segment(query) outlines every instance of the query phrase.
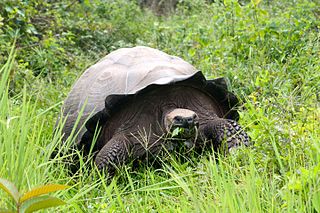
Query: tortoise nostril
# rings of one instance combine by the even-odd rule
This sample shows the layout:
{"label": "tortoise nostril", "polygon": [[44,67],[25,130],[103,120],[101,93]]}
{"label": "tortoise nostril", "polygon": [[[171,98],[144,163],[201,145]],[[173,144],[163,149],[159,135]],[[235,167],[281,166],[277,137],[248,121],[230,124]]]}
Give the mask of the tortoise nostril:
{"label": "tortoise nostril", "polygon": [[198,117],[196,113],[189,112],[188,110],[185,110],[181,112],[177,110],[179,112],[175,112],[176,115],[172,116],[171,118],[172,123],[172,127],[171,128],[181,127],[182,128],[190,129],[198,125],[195,123],[198,122]]}
{"label": "tortoise nostril", "polygon": [[190,118],[187,118],[187,123],[190,125],[194,124],[194,119],[192,117],[188,117]]}
{"label": "tortoise nostril", "polygon": [[174,116],[174,121],[176,121],[178,123],[182,123],[183,121],[182,117],[178,116],[176,116],[175,118]]}

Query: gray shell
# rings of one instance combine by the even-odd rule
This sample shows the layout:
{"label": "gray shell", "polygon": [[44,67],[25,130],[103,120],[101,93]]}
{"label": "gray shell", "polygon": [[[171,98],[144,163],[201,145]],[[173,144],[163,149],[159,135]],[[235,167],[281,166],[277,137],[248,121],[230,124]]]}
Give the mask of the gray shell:
{"label": "gray shell", "polygon": [[87,130],[83,127],[89,118],[101,111],[105,108],[105,101],[108,96],[113,95],[128,95],[137,93],[150,85],[164,85],[182,81],[190,78],[198,72],[193,66],[178,57],[172,56],[158,50],[147,47],[140,46],[132,48],[122,48],[110,53],[97,63],[86,70],[76,82],[64,103],[63,110],[63,117],[67,120],[63,128],[64,140],[71,134],[72,130],[76,123],[78,115],[82,114],[76,128],[76,132],[80,131],[76,138],[76,144],[79,144],[82,137]]}

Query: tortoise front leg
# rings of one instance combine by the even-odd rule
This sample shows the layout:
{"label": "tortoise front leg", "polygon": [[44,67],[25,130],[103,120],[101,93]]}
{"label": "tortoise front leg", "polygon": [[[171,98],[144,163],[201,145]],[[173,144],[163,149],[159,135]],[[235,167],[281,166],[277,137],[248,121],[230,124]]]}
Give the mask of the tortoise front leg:
{"label": "tortoise front leg", "polygon": [[123,135],[116,135],[110,139],[98,153],[95,159],[95,163],[97,166],[99,170],[105,170],[107,171],[109,175],[113,176],[116,169],[117,168],[123,164],[128,161],[129,155],[129,140]]}
{"label": "tortoise front leg", "polygon": [[220,147],[223,143],[225,140],[227,147],[228,151],[232,148],[237,147],[243,144],[244,145],[249,145],[249,138],[247,134],[246,133],[236,121],[228,119],[224,119],[220,118],[219,119],[215,119],[208,122],[204,124],[200,125],[199,130],[200,135],[203,141],[211,141],[215,144],[210,144],[216,149]]}

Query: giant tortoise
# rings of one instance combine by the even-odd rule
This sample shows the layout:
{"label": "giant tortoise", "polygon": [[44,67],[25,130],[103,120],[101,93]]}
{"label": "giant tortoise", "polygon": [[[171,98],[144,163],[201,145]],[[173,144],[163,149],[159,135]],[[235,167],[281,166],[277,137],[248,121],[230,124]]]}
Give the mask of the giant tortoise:
{"label": "giant tortoise", "polygon": [[[243,144],[247,145],[249,141],[247,135],[237,123],[239,117],[235,107],[238,103],[236,96],[227,90],[226,82],[223,78],[219,78],[207,81],[203,74],[181,58],[169,55],[153,48],[139,46],[132,48],[122,48],[110,53],[94,65],[87,69],[74,85],[63,106],[63,116],[66,121],[63,128],[64,140],[70,136],[73,127],[78,134],[75,139],[75,147],[86,152],[93,146],[94,160],[97,167],[110,173],[114,172],[116,167],[135,159],[143,159],[149,156],[156,156],[163,149],[171,150],[182,146],[200,148],[208,145],[216,149],[225,143],[227,149]],[[170,133],[178,129],[179,140],[170,140]],[[95,132],[99,132],[96,143],[92,145]]]}

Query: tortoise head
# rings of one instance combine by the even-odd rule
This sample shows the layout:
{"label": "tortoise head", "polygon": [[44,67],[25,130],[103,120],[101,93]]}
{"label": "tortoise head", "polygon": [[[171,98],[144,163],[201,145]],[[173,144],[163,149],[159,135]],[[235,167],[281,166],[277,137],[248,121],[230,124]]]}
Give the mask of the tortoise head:
{"label": "tortoise head", "polygon": [[182,128],[186,130],[186,132],[188,132],[199,126],[199,118],[197,114],[193,111],[188,109],[178,108],[174,108],[176,109],[171,110],[166,113],[164,117],[164,121],[165,129],[169,132],[170,132],[177,128]]}

